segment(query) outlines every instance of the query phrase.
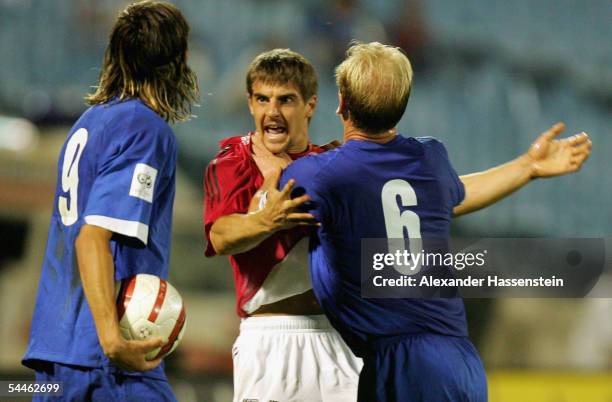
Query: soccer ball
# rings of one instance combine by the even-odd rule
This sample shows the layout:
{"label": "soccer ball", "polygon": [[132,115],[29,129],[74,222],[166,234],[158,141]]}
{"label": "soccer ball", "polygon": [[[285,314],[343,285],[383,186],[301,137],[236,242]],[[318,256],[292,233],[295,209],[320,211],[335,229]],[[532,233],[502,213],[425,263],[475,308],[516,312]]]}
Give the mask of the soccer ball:
{"label": "soccer ball", "polygon": [[156,276],[147,274],[140,274],[122,280],[117,288],[117,309],[120,330],[124,338],[128,340],[144,340],[150,337],[161,337],[168,340],[167,344],[148,353],[145,359],[152,360],[167,355],[175,349],[180,341],[184,332],[186,319],[185,308],[181,297],[177,290],[168,282]]}

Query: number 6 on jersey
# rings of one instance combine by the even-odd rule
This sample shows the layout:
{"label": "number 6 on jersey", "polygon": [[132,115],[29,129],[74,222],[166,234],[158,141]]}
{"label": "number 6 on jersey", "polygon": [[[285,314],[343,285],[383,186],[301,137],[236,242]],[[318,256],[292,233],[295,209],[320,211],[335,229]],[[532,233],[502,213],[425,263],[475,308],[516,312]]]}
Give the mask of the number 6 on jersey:
{"label": "number 6 on jersey", "polygon": [[[407,181],[399,179],[393,179],[384,184],[381,194],[382,204],[387,235],[389,253],[402,252],[405,250],[405,243],[404,228],[407,233],[407,236],[411,243],[415,247],[411,247],[413,253],[419,253],[421,244],[420,219],[416,213],[410,210],[406,210],[402,211],[397,201],[398,195],[400,199],[402,207],[415,206],[418,204],[416,194],[413,188]],[[395,269],[404,274],[414,274],[420,270],[420,263],[410,270],[403,266],[396,266]]]}

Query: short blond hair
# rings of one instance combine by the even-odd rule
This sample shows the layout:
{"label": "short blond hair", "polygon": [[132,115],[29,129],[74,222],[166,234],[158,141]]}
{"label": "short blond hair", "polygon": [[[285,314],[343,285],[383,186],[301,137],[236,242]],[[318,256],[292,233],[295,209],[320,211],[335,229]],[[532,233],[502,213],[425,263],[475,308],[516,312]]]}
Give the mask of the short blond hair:
{"label": "short blond hair", "polygon": [[406,56],[399,48],[386,45],[377,42],[365,43],[353,42],[346,53],[346,58],[336,69],[336,83],[345,103],[348,116],[356,127],[369,134],[377,134],[395,127],[403,115],[410,95],[413,73],[410,62]]}

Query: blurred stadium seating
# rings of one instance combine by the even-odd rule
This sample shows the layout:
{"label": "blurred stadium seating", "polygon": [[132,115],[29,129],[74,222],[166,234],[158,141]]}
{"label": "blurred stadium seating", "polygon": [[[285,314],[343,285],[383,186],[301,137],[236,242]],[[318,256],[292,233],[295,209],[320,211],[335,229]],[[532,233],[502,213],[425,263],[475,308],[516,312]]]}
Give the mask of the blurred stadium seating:
{"label": "blurred stadium seating", "polygon": [[[318,112],[312,122],[311,135],[315,142],[325,142],[342,134],[335,112],[336,93],[332,71],[350,39],[375,40],[403,46],[414,62],[416,72],[412,98],[399,128],[405,135],[433,135],[444,141],[458,173],[480,170],[507,160],[525,150],[538,133],[560,119],[566,122],[568,135],[583,130],[591,133],[595,151],[580,174],[538,183],[486,210],[457,220],[453,229],[458,236],[525,236],[612,237],[612,166],[610,162],[612,106],[612,3],[608,0],[512,0],[408,0],[348,0],[326,1],[237,0],[215,1],[177,0],[192,25],[190,60],[199,75],[202,97],[196,120],[175,127],[181,144],[181,172],[176,201],[171,280],[185,295],[190,316],[184,343],[167,362],[179,400],[229,401],[231,393],[231,346],[237,330],[230,269],[222,258],[203,259],[201,191],[202,170],[216,152],[218,139],[248,131],[252,125],[245,103],[244,73],[252,57],[269,47],[289,47],[307,55],[318,69],[320,81]],[[0,258],[0,378],[25,378],[30,374],[20,367],[44,247],[54,185],[57,152],[72,120],[84,110],[83,95],[95,84],[110,23],[127,1],[86,1],[0,0],[0,231],[3,241]],[[471,329],[489,371],[490,401],[612,401],[612,301],[608,300],[500,300],[468,300]],[[25,118],[36,125],[22,125],[27,142],[7,122]]]}

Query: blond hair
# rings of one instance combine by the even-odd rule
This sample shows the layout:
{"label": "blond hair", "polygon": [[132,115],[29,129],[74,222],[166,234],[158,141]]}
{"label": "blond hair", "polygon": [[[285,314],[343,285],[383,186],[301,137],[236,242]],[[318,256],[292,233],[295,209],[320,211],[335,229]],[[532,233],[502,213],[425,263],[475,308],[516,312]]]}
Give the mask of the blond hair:
{"label": "blond hair", "polygon": [[407,57],[399,48],[381,44],[377,42],[367,43],[353,42],[347,51],[345,60],[336,69],[336,82],[346,106],[345,110],[354,125],[368,134],[377,134],[395,127],[403,115],[409,98],[413,74],[411,65]]}
{"label": "blond hair", "polygon": [[94,93],[87,95],[86,100],[89,105],[105,103],[113,99],[139,98],[164,119],[170,122],[183,121],[191,118],[191,108],[198,98],[198,88],[196,76],[187,64],[187,42],[189,26],[181,12],[173,4],[151,1],[144,1],[130,5],[121,12],[111,32],[105,55],[98,85]]}

